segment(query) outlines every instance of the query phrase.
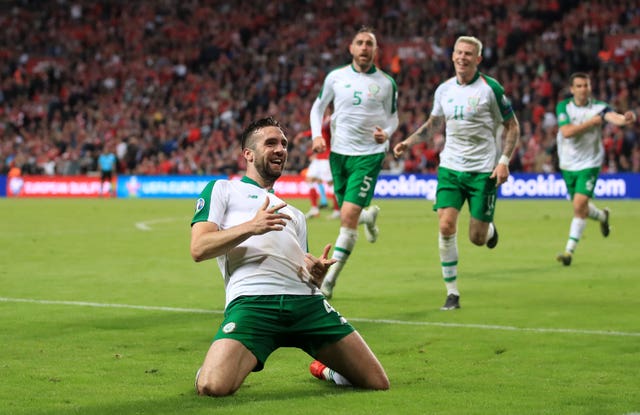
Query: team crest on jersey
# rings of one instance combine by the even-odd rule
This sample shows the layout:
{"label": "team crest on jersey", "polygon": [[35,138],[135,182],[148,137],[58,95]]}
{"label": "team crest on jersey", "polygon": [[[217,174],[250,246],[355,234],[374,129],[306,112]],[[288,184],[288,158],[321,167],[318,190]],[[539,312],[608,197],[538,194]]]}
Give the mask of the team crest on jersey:
{"label": "team crest on jersey", "polygon": [[368,88],[370,95],[376,96],[380,91],[381,90],[380,86],[374,83],[370,84],[369,84]]}
{"label": "team crest on jersey", "polygon": [[204,207],[205,206],[205,202],[204,198],[199,198],[196,202],[196,207],[195,209],[196,213],[201,211]]}
{"label": "team crest on jersey", "polygon": [[222,329],[222,331],[225,333],[230,333],[234,331],[236,327],[236,323],[232,322],[228,322]]}
{"label": "team crest on jersey", "polygon": [[469,113],[473,113],[477,112],[478,107],[480,102],[480,98],[478,97],[469,97],[468,100],[468,111]]}

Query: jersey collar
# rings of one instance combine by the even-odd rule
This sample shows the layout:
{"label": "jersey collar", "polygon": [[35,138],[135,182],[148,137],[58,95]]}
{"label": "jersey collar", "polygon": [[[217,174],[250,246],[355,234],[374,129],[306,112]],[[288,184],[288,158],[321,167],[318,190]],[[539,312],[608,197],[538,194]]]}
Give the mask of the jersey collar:
{"label": "jersey collar", "polygon": [[576,101],[575,100],[575,96],[574,98],[572,95],[571,100],[576,107],[583,108],[589,107],[592,105],[593,101],[592,97],[589,97],[584,105],[578,105]]}
{"label": "jersey collar", "polygon": [[[375,65],[372,65],[370,69],[365,73],[368,74],[372,74],[376,72],[376,70],[377,70]],[[352,62],[350,65],[353,71],[358,73],[362,73],[358,71],[357,71]]]}
{"label": "jersey collar", "polygon": [[[257,182],[250,178],[246,176],[243,176],[241,180],[241,181],[245,183],[254,185],[260,188],[262,188]],[[274,193],[274,191],[273,189],[269,189],[268,192],[270,193]]]}
{"label": "jersey collar", "polygon": [[[469,85],[474,83],[480,76],[480,72],[478,71],[477,70],[473,78],[466,84],[464,84],[465,85]],[[458,77],[455,77],[456,81],[457,84],[459,85],[464,85],[460,83],[457,78]]]}

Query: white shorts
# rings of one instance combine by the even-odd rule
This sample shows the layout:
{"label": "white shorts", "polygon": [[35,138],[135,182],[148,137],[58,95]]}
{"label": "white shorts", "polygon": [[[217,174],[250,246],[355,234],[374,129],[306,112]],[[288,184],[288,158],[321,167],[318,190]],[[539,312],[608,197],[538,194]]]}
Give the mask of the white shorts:
{"label": "white shorts", "polygon": [[328,159],[313,159],[310,163],[306,175],[307,180],[313,179],[331,183],[333,182],[332,174],[331,173],[330,164]]}

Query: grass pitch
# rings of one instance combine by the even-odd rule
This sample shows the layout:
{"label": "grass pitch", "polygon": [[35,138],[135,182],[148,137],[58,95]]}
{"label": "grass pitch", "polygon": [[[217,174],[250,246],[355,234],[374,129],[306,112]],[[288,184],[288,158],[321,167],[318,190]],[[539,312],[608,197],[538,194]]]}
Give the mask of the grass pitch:
{"label": "grass pitch", "polygon": [[[495,250],[472,246],[467,237],[468,216],[465,210],[460,218],[459,231],[461,310],[439,312],[445,297],[438,258],[437,217],[426,200],[378,200],[380,236],[376,244],[367,243],[362,232],[351,259],[341,276],[331,303],[362,333],[387,370],[392,386],[388,392],[368,392],[336,387],[309,376],[310,358],[296,348],[275,351],[262,372],[251,374],[236,395],[220,399],[197,397],[193,390],[193,379],[221,319],[224,300],[223,285],[215,260],[195,265],[189,257],[189,224],[193,209],[192,200],[171,200],[1,199],[0,204],[0,314],[2,318],[0,372],[0,413],[5,414],[415,414],[564,414],[623,415],[640,412],[640,288],[637,234],[640,223],[640,201],[598,201],[599,206],[611,206],[612,235],[604,239],[596,222],[590,221],[570,267],[555,262],[555,255],[564,249],[572,213],[569,201],[498,201],[496,220],[501,240]],[[336,237],[339,224],[321,217],[309,221],[311,250],[316,254]],[[304,211],[308,206],[305,200],[290,201]]]}

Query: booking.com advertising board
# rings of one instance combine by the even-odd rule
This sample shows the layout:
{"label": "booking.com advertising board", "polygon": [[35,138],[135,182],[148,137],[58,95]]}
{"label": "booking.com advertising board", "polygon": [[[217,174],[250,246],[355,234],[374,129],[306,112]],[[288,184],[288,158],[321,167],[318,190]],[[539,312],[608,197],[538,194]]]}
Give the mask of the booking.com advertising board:
{"label": "booking.com advertising board", "polygon": [[[0,176],[0,197],[94,197],[115,196],[119,198],[196,198],[210,180],[223,179],[227,176],[118,176],[115,182],[115,192],[110,189],[108,184],[101,184],[99,178],[82,176],[34,176],[12,177]],[[567,196],[565,183],[559,174],[514,174],[499,188],[499,197],[505,199],[565,199]],[[434,200],[437,183],[436,175],[401,174],[403,175],[380,175],[375,190],[375,198],[416,199]],[[596,184],[595,195],[597,199],[640,199],[640,174],[636,173],[602,174]],[[300,176],[289,176],[285,175],[276,182],[275,192],[282,198],[306,198],[310,189]]]}
{"label": "booking.com advertising board", "polygon": [[[122,176],[118,178],[117,191],[118,197],[159,198],[169,197],[176,198],[196,198],[207,183],[217,177],[193,176],[182,177],[172,176]],[[560,174],[513,174],[499,189],[499,197],[507,199],[563,199],[567,197],[566,186]],[[404,175],[380,175],[375,190],[375,198],[399,198],[410,199],[423,198],[434,201],[437,182],[436,175]],[[600,175],[595,191],[596,198],[617,199],[640,199],[640,174]],[[306,198],[310,189],[300,176],[288,176],[284,175],[276,182],[275,193],[284,198]]]}

